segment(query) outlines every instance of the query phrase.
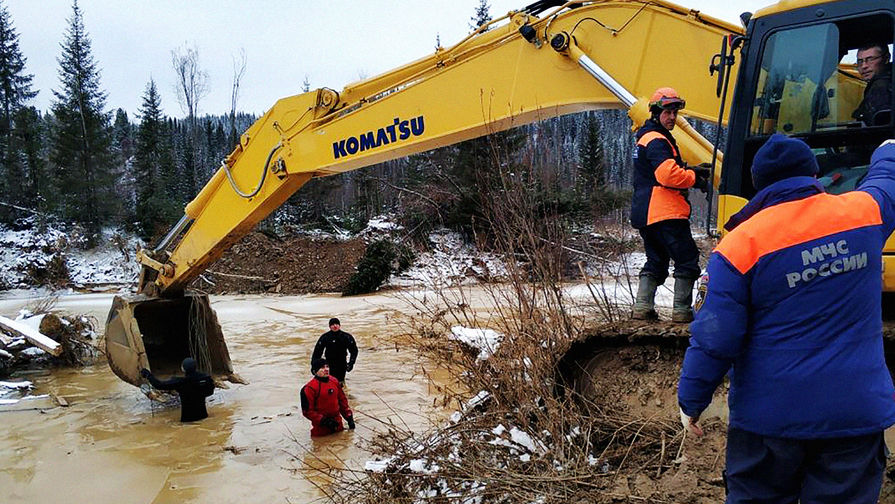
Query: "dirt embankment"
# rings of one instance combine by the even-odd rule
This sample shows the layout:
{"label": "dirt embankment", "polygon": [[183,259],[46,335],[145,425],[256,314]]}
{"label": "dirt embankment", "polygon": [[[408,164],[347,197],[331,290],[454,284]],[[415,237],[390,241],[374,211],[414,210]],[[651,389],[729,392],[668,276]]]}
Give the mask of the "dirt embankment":
{"label": "dirt embankment", "polygon": [[198,279],[192,284],[197,288],[212,294],[255,293],[299,294],[341,291],[353,273],[366,248],[364,241],[359,238],[344,241],[331,238],[293,237],[280,239],[258,232],[252,232],[231,248]]}
{"label": "dirt embankment", "polygon": [[[586,371],[592,378],[587,385],[592,389],[583,391],[592,400],[598,427],[610,427],[609,432],[621,432],[631,419],[648,419],[638,431],[623,459],[611,484],[607,484],[608,495],[616,497],[593,502],[640,502],[706,504],[723,502],[725,495],[723,473],[725,465],[727,420],[726,397],[729,389],[726,383],[718,389],[702,420],[705,435],[700,438],[662,435],[656,426],[673,425],[679,434],[682,430],[676,425],[678,416],[677,387],[685,349],[681,344],[655,344],[612,347],[597,355]],[[879,502],[890,504],[895,502],[895,459],[889,458]],[[657,324],[659,330],[673,325]]]}

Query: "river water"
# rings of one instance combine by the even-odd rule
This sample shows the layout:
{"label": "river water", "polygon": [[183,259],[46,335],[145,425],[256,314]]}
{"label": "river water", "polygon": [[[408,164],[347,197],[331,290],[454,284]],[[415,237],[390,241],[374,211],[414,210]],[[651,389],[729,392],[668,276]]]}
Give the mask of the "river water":
{"label": "river water", "polygon": [[[348,467],[359,469],[370,456],[364,449],[364,442],[391,422],[418,430],[444,415],[433,407],[434,397],[426,378],[420,374],[415,351],[386,344],[386,336],[402,331],[391,317],[405,309],[404,301],[382,294],[351,298],[323,295],[277,297],[257,296],[216,296],[211,299],[226,337],[235,371],[248,381],[248,385],[232,384],[228,390],[217,389],[208,404],[210,418],[194,424],[179,424],[179,408],[162,408],[113,375],[105,363],[78,369],[59,369],[43,375],[26,376],[35,384],[34,394],[54,394],[67,400],[71,406],[41,411],[0,412],[0,503],[62,502],[121,503],[304,503],[323,496],[318,486],[326,487],[327,477],[309,467]],[[298,392],[310,377],[309,355],[331,316],[339,316],[344,329],[355,336],[360,352],[356,368],[348,376],[348,398],[357,420],[357,429],[318,439],[309,438],[309,423],[301,414]],[[106,294],[86,294],[61,297],[55,309],[94,316],[102,328],[113,296]],[[0,315],[12,316],[34,299],[0,299]]]}

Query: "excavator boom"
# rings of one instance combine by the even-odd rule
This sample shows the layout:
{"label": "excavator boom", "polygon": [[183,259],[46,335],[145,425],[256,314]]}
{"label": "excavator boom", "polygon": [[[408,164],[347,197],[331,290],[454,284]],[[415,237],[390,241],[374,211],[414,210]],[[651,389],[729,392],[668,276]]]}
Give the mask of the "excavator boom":
{"label": "excavator boom", "polygon": [[[311,178],[341,173],[559,115],[593,109],[630,107],[583,69],[569,51],[557,52],[549,44],[558,33],[569,34],[572,50],[591,58],[635,97],[647,96],[656,88],[664,85],[686,90],[688,105],[684,115],[707,120],[717,119],[720,103],[713,80],[706,78],[708,66],[722,36],[742,32],[739,28],[666,2],[596,2],[537,19],[521,11],[491,23],[492,28],[399,69],[346,87],[339,94],[327,88],[280,100],[243,135],[239,145],[185,211],[192,224],[164,262],[167,267],[154,279],[158,295],[181,292],[198,274]],[[519,30],[524,26],[537,31],[537,39],[530,43]],[[665,38],[675,33],[673,45]]]}
{"label": "excavator boom", "polygon": [[[742,34],[741,28],[662,0],[575,2],[559,5],[542,1],[491,22],[458,43],[389,72],[345,87],[340,93],[326,88],[282,99],[244,133],[236,147],[195,199],[186,206],[184,217],[158,247],[137,254],[142,266],[138,301],[117,299],[107,323],[109,361],[117,374],[130,383],[140,384],[139,367],[151,367],[152,353],[146,347],[175,349],[169,368],[183,353],[183,346],[169,341],[194,338],[187,328],[148,335],[148,314],[159,315],[144,305],[182,297],[190,282],[311,178],[340,173],[560,115],[602,108],[628,108],[638,125],[649,115],[643,98],[662,85],[684,90],[688,105],[683,115],[704,120],[717,120],[721,102],[714,79],[707,78],[709,64],[723,37]],[[711,161],[712,146],[681,119],[675,131],[684,158],[691,163]],[[225,345],[216,351],[226,362],[213,361],[210,367],[231,371]],[[195,311],[197,304],[207,304],[207,298],[193,296],[178,310]]]}

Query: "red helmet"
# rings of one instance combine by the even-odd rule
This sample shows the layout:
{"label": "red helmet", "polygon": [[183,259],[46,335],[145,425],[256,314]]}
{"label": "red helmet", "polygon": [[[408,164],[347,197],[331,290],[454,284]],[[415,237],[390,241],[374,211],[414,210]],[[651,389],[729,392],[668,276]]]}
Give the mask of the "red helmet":
{"label": "red helmet", "polygon": [[650,99],[649,105],[651,110],[679,110],[685,107],[686,102],[678,94],[672,87],[663,87],[656,90]]}

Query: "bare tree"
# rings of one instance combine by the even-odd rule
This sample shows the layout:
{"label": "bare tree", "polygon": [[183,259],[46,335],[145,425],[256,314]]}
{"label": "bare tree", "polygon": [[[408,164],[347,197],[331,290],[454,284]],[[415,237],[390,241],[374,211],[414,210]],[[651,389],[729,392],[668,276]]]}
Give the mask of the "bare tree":
{"label": "bare tree", "polygon": [[191,123],[194,123],[199,103],[208,93],[208,74],[200,68],[198,48],[185,46],[172,50],[172,64],[177,77],[176,89],[178,101],[184,113],[186,113]]}
{"label": "bare tree", "polygon": [[311,87],[308,74],[305,74],[301,89],[302,89],[302,92],[309,92],[311,88]]}
{"label": "bare tree", "polygon": [[246,56],[245,49],[241,47],[238,57],[233,55],[233,76],[231,92],[230,127],[230,141],[231,145],[236,144],[238,133],[236,127],[236,110],[239,94],[240,83],[246,71]]}
{"label": "bare tree", "polygon": [[206,173],[199,167],[202,165],[197,118],[199,103],[208,93],[208,74],[200,68],[198,48],[194,47],[185,46],[172,50],[172,65],[175,71],[177,79],[175,90],[183,112],[187,114],[187,137],[189,144],[186,150],[187,154],[183,162],[183,171],[186,175],[187,194],[194,194],[201,185],[201,181],[206,178]]}

